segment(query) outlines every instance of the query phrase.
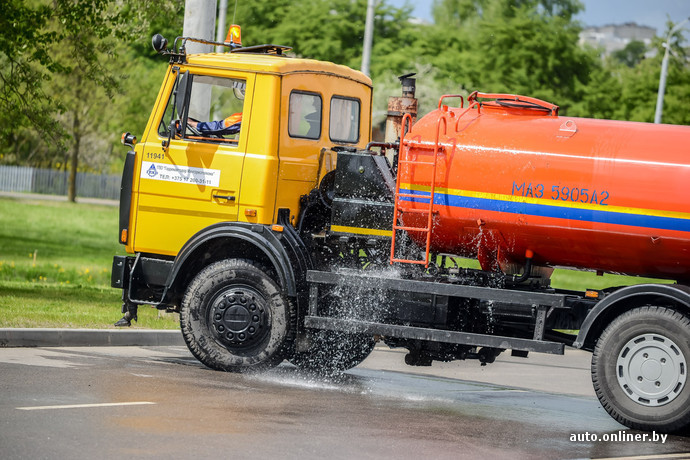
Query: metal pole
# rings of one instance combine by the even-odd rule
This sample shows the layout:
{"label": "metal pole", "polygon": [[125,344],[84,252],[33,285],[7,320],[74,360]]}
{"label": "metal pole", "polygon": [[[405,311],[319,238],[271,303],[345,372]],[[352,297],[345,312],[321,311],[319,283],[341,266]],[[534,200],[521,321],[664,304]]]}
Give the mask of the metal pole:
{"label": "metal pole", "polygon": [[664,57],[663,57],[657,98],[655,114],[654,123],[658,124],[661,123],[662,114],[663,110],[663,102],[665,91],[666,82],[667,76],[668,65],[669,51],[670,46],[668,42],[664,43],[665,50]]}
{"label": "metal pole", "polygon": [[[185,9],[183,31],[183,36],[204,39],[210,41],[214,40],[216,13],[216,0],[185,0]],[[195,85],[192,93],[194,97],[190,100],[190,109],[189,113],[191,117],[201,120],[208,120],[210,116],[211,89],[206,85]],[[187,42],[186,47],[187,54],[202,53],[208,53],[213,51],[213,46],[194,42]]]}
{"label": "metal pole", "polygon": [[[214,40],[216,13],[216,0],[185,0],[185,9],[183,31],[183,36],[204,39],[210,41]],[[212,45],[208,45],[192,42],[188,42],[186,47],[189,54],[198,53],[207,53],[212,51]]]}
{"label": "metal pole", "polygon": [[370,63],[371,51],[373,39],[374,17],[376,0],[368,0],[365,28],[362,61],[361,70],[365,75],[370,75]]}
{"label": "metal pole", "polygon": [[[226,34],[226,26],[227,4],[227,0],[220,0],[218,11],[218,15],[216,37],[216,42],[224,42]],[[225,51],[225,47],[221,46],[216,46],[216,52],[221,53]]]}
{"label": "metal pole", "polygon": [[666,38],[666,42],[664,43],[665,51],[662,63],[657,99],[654,122],[658,124],[661,123],[663,108],[663,102],[665,91],[668,68],[669,53],[671,44],[670,45],[671,36],[677,31],[683,27],[686,22],[690,21],[690,17],[689,17],[672,28],[669,32]]}

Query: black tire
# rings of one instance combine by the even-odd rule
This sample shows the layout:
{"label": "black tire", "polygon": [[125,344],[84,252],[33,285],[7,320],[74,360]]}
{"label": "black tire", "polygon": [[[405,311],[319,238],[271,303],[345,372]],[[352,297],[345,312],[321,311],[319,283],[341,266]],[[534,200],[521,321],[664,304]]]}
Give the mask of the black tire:
{"label": "black tire", "polygon": [[281,295],[279,287],[258,267],[250,261],[239,259],[231,259],[214,263],[203,269],[188,286],[182,302],[180,320],[183,336],[192,354],[204,364],[212,369],[236,372],[267,369],[278,364],[292,353],[295,333],[295,312],[290,303]]}
{"label": "black tire", "polygon": [[355,367],[365,360],[373,351],[375,344],[373,336],[362,334],[354,334],[332,331],[314,331],[310,336],[310,345],[307,351],[295,353],[289,361],[303,371],[326,377],[336,375]]}
{"label": "black tire", "polygon": [[602,405],[609,414],[620,423],[634,429],[673,433],[685,432],[690,426],[690,380],[687,376],[690,359],[690,318],[682,313],[663,307],[648,306],[634,309],[619,316],[605,329],[594,350],[591,369],[594,389]]}

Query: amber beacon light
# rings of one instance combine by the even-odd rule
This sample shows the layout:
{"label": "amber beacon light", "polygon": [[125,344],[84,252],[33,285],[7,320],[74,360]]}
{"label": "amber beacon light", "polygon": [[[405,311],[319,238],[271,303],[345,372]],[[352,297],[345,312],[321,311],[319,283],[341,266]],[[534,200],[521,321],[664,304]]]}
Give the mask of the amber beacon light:
{"label": "amber beacon light", "polygon": [[236,44],[241,46],[241,27],[238,25],[232,24],[229,29],[224,43]]}

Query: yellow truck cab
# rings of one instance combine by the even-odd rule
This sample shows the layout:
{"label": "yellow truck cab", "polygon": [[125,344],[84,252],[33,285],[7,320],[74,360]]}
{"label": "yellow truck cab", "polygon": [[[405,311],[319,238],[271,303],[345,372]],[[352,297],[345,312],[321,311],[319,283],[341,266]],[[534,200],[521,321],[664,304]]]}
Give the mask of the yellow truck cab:
{"label": "yellow truck cab", "polygon": [[[323,182],[331,185],[338,149],[364,149],[371,137],[372,83],[366,75],[338,64],[285,56],[288,47],[269,45],[245,47],[231,40],[224,44],[189,38],[178,38],[170,51],[162,35],[153,37],[154,50],[170,57],[170,63],[140,143],[130,133],[123,134],[123,143],[131,147],[125,159],[120,201],[119,238],[130,256],[114,256],[111,286],[122,289],[124,317],[115,325],[128,327],[137,317],[137,306],[148,305],[181,313],[182,331],[191,351],[204,363],[216,369],[235,370],[267,367],[297,356],[299,309],[306,310],[306,272],[313,264],[296,225],[309,232],[317,214],[324,214],[321,198],[312,194]],[[227,46],[226,53],[186,54],[187,41]]]}
{"label": "yellow truck cab", "polygon": [[[370,139],[372,86],[369,78],[357,71],[332,63],[282,56],[283,47],[266,46],[247,51],[239,47],[232,52],[177,56],[172,60],[140,143],[135,146],[131,195],[122,198],[131,202],[130,215],[119,233],[129,252],[175,256],[196,233],[219,222],[241,222],[269,225],[277,222],[279,209],[290,209],[289,222],[293,224],[300,208],[299,199],[319,184],[321,178],[335,167],[335,156],[330,148],[340,145],[364,148]],[[239,132],[235,134],[206,134],[193,128],[197,121],[222,120],[233,114],[242,114]]]}

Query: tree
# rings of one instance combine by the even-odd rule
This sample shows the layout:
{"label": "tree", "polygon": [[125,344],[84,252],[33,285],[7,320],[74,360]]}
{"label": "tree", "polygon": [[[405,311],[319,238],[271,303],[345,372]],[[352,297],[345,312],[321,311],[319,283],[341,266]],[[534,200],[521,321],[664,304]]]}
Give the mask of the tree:
{"label": "tree", "polygon": [[[259,0],[249,3],[238,5],[237,20],[243,27],[243,41],[247,44],[272,43],[292,46],[294,55],[333,62],[356,68],[360,68],[367,4],[367,0],[299,0],[289,1]],[[391,51],[408,43],[413,39],[407,33],[410,7],[399,9],[378,1],[375,12],[375,31],[373,55],[380,59]],[[385,65],[379,60],[372,59],[372,74],[376,75]]]}
{"label": "tree", "polygon": [[618,61],[608,58],[604,60],[600,59],[597,50],[590,50],[592,57],[588,81],[584,84],[580,84],[577,98],[569,108],[568,115],[592,118],[614,119],[619,116],[620,104],[622,96],[622,85],[620,80],[617,76],[620,68]]}
{"label": "tree", "polygon": [[[105,135],[100,128],[105,122],[103,116],[105,107],[123,87],[125,63],[118,60],[118,54],[134,39],[140,40],[141,33],[148,32],[149,18],[159,23],[170,22],[170,12],[181,12],[182,0],[160,4],[151,0],[140,1],[132,0],[9,0],[0,6],[0,79],[3,83],[0,93],[0,138],[7,147],[3,149],[12,161],[29,161],[34,164],[53,166],[64,161],[64,149],[70,149],[70,183],[68,196],[73,202],[76,196],[76,175],[84,142],[100,144],[100,149],[107,152],[107,141],[113,136]],[[37,143],[35,138],[42,139],[44,143]]]}
{"label": "tree", "polygon": [[646,46],[643,42],[636,40],[632,40],[622,49],[614,51],[611,55],[614,59],[627,66],[632,68],[639,64],[644,58],[647,50]]}
{"label": "tree", "polygon": [[481,18],[486,7],[491,2],[488,0],[434,0],[432,4],[432,14],[435,24],[442,28],[463,27]]}
{"label": "tree", "polygon": [[440,77],[455,80],[459,87],[469,91],[477,89],[487,92],[502,92],[524,94],[544,99],[562,106],[565,110],[579,98],[582,88],[586,86],[596,58],[591,54],[579,48],[577,44],[579,27],[572,19],[582,6],[576,0],[442,0],[433,4],[439,28],[427,36],[425,53],[431,64],[438,69]]}
{"label": "tree", "polygon": [[113,17],[108,11],[108,0],[85,1],[61,0],[56,3],[58,10],[57,16],[61,18],[65,27],[60,43],[52,47],[54,56],[65,62],[68,72],[60,73],[54,76],[51,86],[62,95],[63,111],[59,118],[69,136],[69,163],[68,200],[74,202],[76,198],[76,179],[83,143],[87,135],[98,122],[95,112],[96,107],[103,106],[121,86],[116,72],[117,66],[109,65],[108,54],[98,52],[98,48],[114,49],[112,24]]}
{"label": "tree", "polygon": [[[12,137],[15,122],[20,126],[32,128],[48,141],[48,146],[57,145],[59,149],[64,148],[68,137],[72,141],[70,146],[71,154],[70,183],[68,197],[73,202],[76,196],[75,184],[82,133],[81,109],[74,106],[88,100],[86,92],[88,83],[91,97],[95,88],[101,88],[109,97],[118,88],[117,79],[103,64],[102,54],[99,49],[103,39],[112,33],[113,28],[119,21],[117,14],[108,10],[109,0],[54,0],[51,5],[38,1],[26,3],[12,0],[3,6],[2,19],[7,22],[0,32],[7,41],[1,51],[0,60],[9,64],[0,74],[4,84],[0,97],[0,119],[3,127],[2,136],[4,140]],[[63,116],[71,113],[71,124],[68,129],[57,121],[59,114]],[[61,86],[56,77],[70,83],[62,87],[60,92],[48,92],[48,88],[55,89]],[[67,90],[75,90],[77,99],[63,98]],[[58,102],[54,94],[58,94],[62,97]]]}
{"label": "tree", "polygon": [[59,102],[44,91],[43,84],[52,72],[64,72],[65,68],[47,52],[48,46],[60,37],[59,33],[47,26],[53,12],[48,4],[40,4],[18,0],[8,0],[0,4],[0,80],[2,84],[0,91],[0,139],[6,146],[12,141],[15,133],[25,127],[31,126],[52,142],[60,142],[64,137],[64,132],[46,129],[51,123],[53,114],[61,109]]}
{"label": "tree", "polygon": [[[662,58],[665,50],[662,39],[658,38],[651,45],[658,51],[654,57],[643,60],[633,67],[622,66],[618,70],[622,87],[622,95],[616,117],[622,119],[647,122],[653,122],[659,83]],[[687,103],[690,92],[690,68],[687,63],[684,47],[684,36],[678,31],[670,40],[671,49],[664,103],[663,122],[675,124],[690,124],[690,116],[687,110]],[[675,24],[668,22],[666,34],[670,31]]]}

